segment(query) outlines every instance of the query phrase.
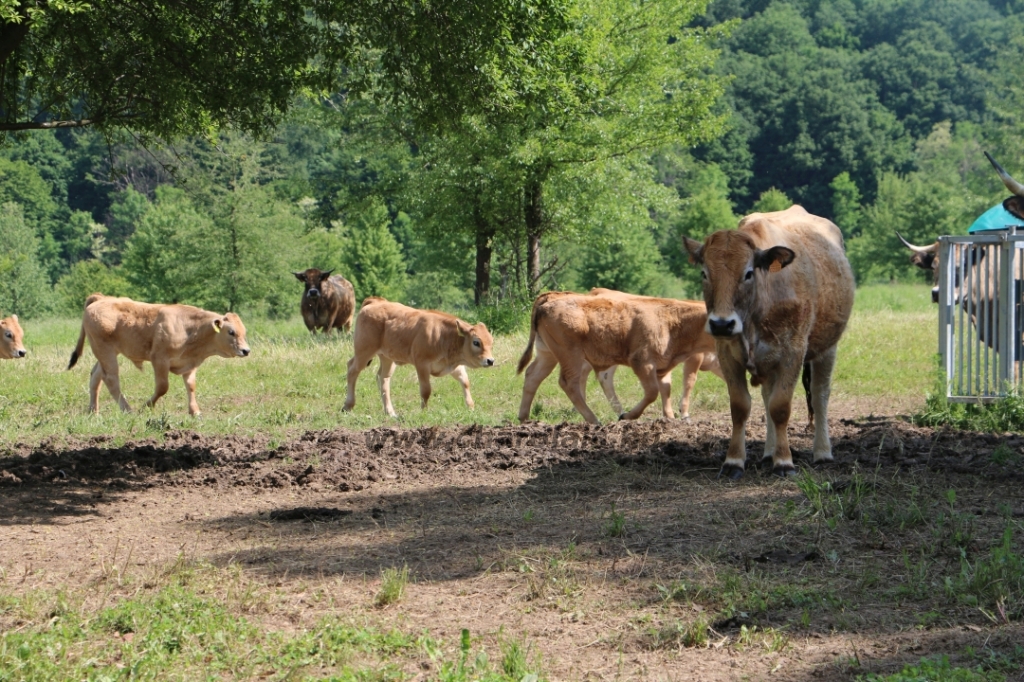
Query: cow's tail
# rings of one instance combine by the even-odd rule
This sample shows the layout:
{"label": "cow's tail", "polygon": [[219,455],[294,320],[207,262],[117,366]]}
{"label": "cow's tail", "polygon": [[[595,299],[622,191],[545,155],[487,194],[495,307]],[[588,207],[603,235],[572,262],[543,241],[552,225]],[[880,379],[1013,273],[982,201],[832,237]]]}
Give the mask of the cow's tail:
{"label": "cow's tail", "polygon": [[527,346],[519,361],[517,368],[517,375],[523,372],[523,371],[532,359],[536,337],[538,324],[541,314],[539,303],[540,297],[534,304],[531,316],[530,333]]}
{"label": "cow's tail", "polygon": [[[75,348],[72,353],[67,369],[70,370],[76,365],[84,350],[84,344],[86,336],[85,326],[83,318],[80,334]],[[104,295],[95,293],[86,298],[85,309]]]}

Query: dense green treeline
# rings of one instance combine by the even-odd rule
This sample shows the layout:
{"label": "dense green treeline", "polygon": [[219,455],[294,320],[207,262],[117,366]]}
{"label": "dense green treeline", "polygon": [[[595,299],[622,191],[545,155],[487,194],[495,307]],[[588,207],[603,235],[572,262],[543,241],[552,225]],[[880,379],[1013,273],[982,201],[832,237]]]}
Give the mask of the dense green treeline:
{"label": "dense green treeline", "polygon": [[795,201],[841,225],[859,282],[916,278],[894,233],[898,229],[918,244],[965,230],[973,218],[1006,195],[981,153],[990,150],[1012,173],[1024,168],[1020,88],[1014,77],[1024,56],[1024,4],[992,0],[730,0],[638,3],[619,0],[565,2],[556,37],[544,46],[549,68],[522,71],[525,86],[515,104],[453,111],[442,127],[407,98],[371,96],[373,73],[350,71],[338,76],[335,91],[298,97],[274,132],[256,138],[228,127],[199,138],[181,137],[165,142],[86,127],[10,134],[0,151],[0,310],[23,314],[76,313],[90,291],[273,315],[293,314],[300,290],[289,271],[308,267],[333,268],[355,282],[358,297],[377,293],[421,306],[463,309],[479,303],[478,315],[498,326],[511,324],[532,294],[543,288],[609,287],[657,295],[698,296],[699,276],[679,250],[680,239],[732,226],[744,212],[783,208]]}

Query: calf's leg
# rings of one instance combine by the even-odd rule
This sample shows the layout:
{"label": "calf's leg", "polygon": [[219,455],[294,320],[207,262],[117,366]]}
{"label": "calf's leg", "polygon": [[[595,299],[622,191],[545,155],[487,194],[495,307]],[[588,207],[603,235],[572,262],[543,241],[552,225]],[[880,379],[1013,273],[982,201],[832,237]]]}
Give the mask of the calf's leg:
{"label": "calf's leg", "polygon": [[577,410],[585,419],[588,423],[595,424],[599,424],[599,420],[586,403],[584,392],[580,390],[580,376],[582,367],[580,365],[567,367],[566,363],[562,363],[559,379],[559,385],[569,398]]}
{"label": "calf's leg", "polygon": [[[743,476],[746,458],[745,441],[745,425],[751,409],[751,399],[747,386],[746,369],[744,364],[737,356],[739,352],[722,354],[720,363],[727,385],[730,402],[730,411],[733,428],[725,460],[719,475],[738,480]],[[740,343],[733,340],[732,344]]]}
{"label": "calf's leg", "polygon": [[[121,392],[119,377],[119,371],[116,352],[112,354],[101,352],[98,356],[93,348],[94,355],[97,357],[97,364],[100,368],[100,375],[112,396],[123,412],[130,412],[131,408]],[[98,387],[96,392],[96,401],[93,412],[98,412]]]}
{"label": "calf's leg", "polygon": [[465,366],[459,365],[451,372],[451,376],[462,386],[463,390],[465,403],[470,410],[474,409],[475,405],[471,395],[468,374],[467,370]]}
{"label": "calf's leg", "polygon": [[369,364],[373,360],[374,353],[361,353],[357,351],[347,364],[347,386],[346,399],[342,409],[345,411],[351,411],[356,403],[355,391],[356,383],[360,374]]}
{"label": "calf's leg", "polygon": [[146,407],[153,407],[158,400],[167,393],[169,386],[169,363],[163,362],[154,362],[153,365],[155,380],[155,388],[153,396],[146,402]]}
{"label": "calf's leg", "polygon": [[380,364],[377,375],[377,380],[383,403],[386,415],[390,417],[398,417],[392,403],[390,393],[390,386],[391,378],[396,368],[396,363],[390,358],[380,355]]}
{"label": "calf's leg", "polygon": [[617,366],[613,365],[607,369],[597,374],[600,385],[615,414],[623,414],[623,408],[615,390],[614,382],[614,378]]}
{"label": "calf's leg", "polygon": [[[620,415],[620,419],[633,420],[641,416],[645,409],[659,397],[662,387],[655,368],[651,363],[633,365],[632,369],[640,381],[644,394],[640,401],[630,411]],[[666,403],[665,409],[669,418],[673,417],[671,405]]]}
{"label": "calf's leg", "polygon": [[183,380],[185,385],[188,399],[189,409],[189,414],[193,416],[199,416],[201,413],[196,398],[196,375],[197,369],[195,368],[182,375]]}
{"label": "calf's leg", "polygon": [[525,371],[523,390],[518,418],[521,423],[528,420],[535,394],[543,380],[548,377],[558,363],[554,355],[546,350],[540,348],[538,343],[537,354]]}
{"label": "calf's leg", "polygon": [[[766,427],[769,431],[774,428],[775,444],[773,456],[773,473],[782,476],[794,475],[795,471],[788,439],[788,425],[791,415],[793,393],[802,367],[802,363],[782,363],[777,373],[766,381],[762,395],[767,395],[766,406],[767,416]],[[766,449],[769,442],[766,438]]]}
{"label": "calf's leg", "polygon": [[696,382],[698,373],[704,360],[704,354],[696,354],[691,356],[683,363],[683,392],[680,404],[681,419],[688,421],[690,420],[689,408],[693,390]]}

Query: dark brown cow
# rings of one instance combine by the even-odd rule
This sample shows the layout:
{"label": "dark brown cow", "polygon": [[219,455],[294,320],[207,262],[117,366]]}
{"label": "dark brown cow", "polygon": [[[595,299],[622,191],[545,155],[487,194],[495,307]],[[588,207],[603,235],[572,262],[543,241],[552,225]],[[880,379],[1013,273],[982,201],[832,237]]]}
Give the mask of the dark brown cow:
{"label": "dark brown cow", "polygon": [[69,370],[75,366],[83,351],[86,337],[97,360],[90,377],[90,411],[98,413],[101,380],[124,412],[131,410],[120,389],[117,355],[124,355],[140,369],[145,361],[152,362],[155,376],[155,392],[145,405],[151,408],[169,389],[168,373],[181,375],[187,389],[190,415],[201,414],[195,396],[196,370],[209,356],[244,357],[250,354],[245,327],[236,313],[220,314],[185,305],[163,305],[138,302],[129,299],[93,294],[87,297],[80,336],[68,366]]}
{"label": "dark brown cow", "polygon": [[[669,399],[670,382],[663,381],[675,365],[696,354],[713,352],[714,340],[703,332],[705,309],[702,303],[652,298],[645,301],[612,299],[565,292],[550,292],[541,295],[534,301],[529,342],[519,362],[518,372],[526,371],[519,415],[519,421],[527,421],[537,388],[556,366],[560,366],[559,384],[581,415],[590,423],[599,423],[586,402],[583,379],[592,368],[600,373],[616,365],[628,365],[634,370],[644,389],[644,396],[634,408],[621,415],[620,419],[636,419],[661,394],[664,412],[667,418],[674,417]],[[537,357],[530,363],[536,345]]]}
{"label": "dark brown cow", "polygon": [[370,297],[364,300],[357,318],[353,342],[354,354],[347,367],[347,394],[343,410],[348,411],[354,408],[356,382],[360,373],[371,363],[374,356],[379,356],[378,382],[386,414],[391,417],[397,416],[390,398],[390,380],[397,365],[411,364],[415,366],[419,381],[422,407],[426,408],[432,390],[429,378],[450,375],[463,387],[465,403],[470,409],[474,408],[466,367],[490,367],[494,365],[492,350],[493,339],[483,322],[472,325],[450,314],[429,310],[419,310],[378,297]]}
{"label": "dark brown cow", "polygon": [[716,337],[718,355],[729,391],[733,432],[721,474],[734,478],[742,476],[746,460],[745,426],[752,405],[746,375],[749,370],[754,387],[760,384],[767,417],[764,458],[772,458],[774,472],[783,476],[795,473],[787,432],[794,389],[805,362],[811,367],[811,399],[815,415],[814,462],[832,460],[827,409],[837,345],[851,314],[855,287],[852,272],[845,255],[841,231],[830,221],[810,214],[798,205],[784,211],[752,214],[742,219],[737,229],[717,231],[701,242],[683,238],[692,262],[702,266],[704,297],[708,311],[708,331]]}
{"label": "dark brown cow", "polygon": [[23,331],[19,323],[17,315],[13,315],[7,318],[0,319],[0,359],[17,359],[24,358],[27,352],[23,344]]}
{"label": "dark brown cow", "polygon": [[301,303],[301,313],[308,330],[314,333],[319,327],[325,335],[335,328],[350,331],[355,308],[355,297],[353,285],[345,278],[339,275],[331,276],[332,270],[326,271],[311,268],[301,272],[292,273],[298,280],[304,283],[305,287]]}

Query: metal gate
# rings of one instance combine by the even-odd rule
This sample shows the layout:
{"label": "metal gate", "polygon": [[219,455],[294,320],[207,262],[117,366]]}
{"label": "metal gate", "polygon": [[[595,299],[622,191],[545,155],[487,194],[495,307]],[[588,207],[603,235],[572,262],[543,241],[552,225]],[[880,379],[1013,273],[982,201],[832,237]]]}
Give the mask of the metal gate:
{"label": "metal gate", "polygon": [[946,375],[948,400],[955,402],[990,402],[1006,395],[1017,387],[1021,380],[1019,360],[1023,359],[1022,338],[1024,319],[1020,310],[1024,277],[1024,236],[1010,230],[993,234],[939,237],[939,352]]}

